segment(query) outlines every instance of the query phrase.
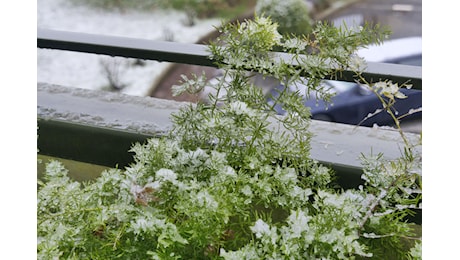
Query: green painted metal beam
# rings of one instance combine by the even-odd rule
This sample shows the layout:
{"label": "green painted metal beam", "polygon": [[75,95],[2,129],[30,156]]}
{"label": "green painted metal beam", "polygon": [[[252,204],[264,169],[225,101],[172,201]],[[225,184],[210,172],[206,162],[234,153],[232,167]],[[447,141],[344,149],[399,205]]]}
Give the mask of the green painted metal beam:
{"label": "green painted metal beam", "polygon": [[[116,56],[171,62],[216,67],[215,63],[209,59],[210,54],[207,45],[182,43],[163,41],[157,41],[124,37],[101,35],[82,33],[60,31],[44,29],[37,29],[37,48],[45,48]],[[381,79],[387,79],[400,84],[410,81],[414,89],[422,89],[422,71],[421,67],[404,65],[369,62],[367,68],[363,71],[362,76],[370,82],[375,82]],[[355,82],[354,72],[350,70],[346,70],[333,77],[337,80]],[[292,60],[289,54],[283,53],[273,53],[281,59],[288,61]],[[297,66],[293,61],[292,65]]]}

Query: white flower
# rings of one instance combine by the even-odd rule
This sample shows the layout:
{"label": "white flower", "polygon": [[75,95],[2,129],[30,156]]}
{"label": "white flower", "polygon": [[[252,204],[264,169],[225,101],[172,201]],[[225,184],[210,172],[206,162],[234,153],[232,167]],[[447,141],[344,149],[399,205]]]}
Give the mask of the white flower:
{"label": "white flower", "polygon": [[130,190],[133,195],[135,195],[141,193],[143,189],[144,188],[136,184],[132,184]]}
{"label": "white flower", "polygon": [[290,225],[291,229],[291,236],[296,238],[300,237],[302,232],[308,230],[309,228],[308,223],[311,218],[307,215],[306,215],[304,211],[291,211],[291,215],[288,217],[288,221]]}
{"label": "white flower", "polygon": [[350,59],[349,60],[349,68],[354,71],[356,72],[360,72],[364,71],[367,67],[367,64],[365,60],[361,57],[357,55],[351,55]]}
{"label": "white flower", "polygon": [[245,103],[240,101],[235,101],[230,104],[230,111],[231,111],[238,115],[247,114],[249,110],[248,107],[249,106]]}
{"label": "white flower", "polygon": [[407,96],[401,92],[400,93],[399,88],[397,84],[393,84],[390,80],[389,82],[378,82],[374,84],[374,89],[375,87],[377,91],[380,91],[380,95],[381,94],[391,99],[398,98],[400,99],[407,98]]}
{"label": "white flower", "polygon": [[46,170],[45,172],[47,176],[52,177],[62,177],[67,175],[68,171],[63,165],[62,163],[56,160],[51,160],[50,162],[46,164]]}
{"label": "white flower", "polygon": [[223,169],[223,174],[228,175],[226,176],[236,177],[237,175],[235,171],[232,167],[228,166],[225,166],[224,171]]}
{"label": "white flower", "polygon": [[194,151],[190,151],[188,154],[189,160],[192,164],[197,166],[202,164],[202,162],[209,158],[209,156],[206,151],[200,148],[198,148]]}
{"label": "white flower", "polygon": [[312,194],[313,194],[311,189],[310,188],[304,189],[296,185],[288,192],[290,193],[289,195],[293,198],[300,201],[304,201],[308,200],[309,196]]}
{"label": "white flower", "polygon": [[159,181],[167,182],[168,181],[173,183],[176,181],[177,177],[177,175],[172,170],[168,169],[161,169],[156,172],[156,176]]}
{"label": "white flower", "polygon": [[246,197],[244,201],[244,204],[251,204],[252,202],[253,195],[253,191],[251,190],[250,186],[246,185],[241,189],[241,193],[243,193]]}
{"label": "white flower", "polygon": [[339,230],[338,230],[335,228],[333,228],[329,233],[325,233],[321,235],[320,234],[319,240],[322,242],[332,244],[336,242],[337,241],[341,241],[343,238],[345,234],[343,229]]}
{"label": "white flower", "polygon": [[422,259],[422,244],[421,242],[417,242],[414,246],[414,247],[410,249],[410,254],[413,258],[414,259]]}
{"label": "white flower", "polygon": [[146,219],[141,217],[141,218],[136,219],[136,221],[135,222],[131,224],[131,228],[132,228],[135,234],[140,234],[141,232],[145,232],[153,228],[153,224],[151,221],[147,221]]}
{"label": "white flower", "polygon": [[251,259],[256,259],[260,258],[259,254],[257,253],[255,248],[251,246],[246,246],[242,248],[241,248],[237,251],[230,251],[228,252],[223,248],[220,249],[220,256],[227,260],[232,260]]}
{"label": "white flower", "polygon": [[152,182],[150,182],[145,185],[144,188],[150,188],[154,190],[159,190],[161,186],[160,182],[156,181]]}
{"label": "white flower", "polygon": [[200,191],[196,196],[196,200],[199,206],[208,208],[209,210],[213,211],[217,209],[218,207],[218,202],[214,199],[215,198],[211,195],[205,190],[206,191]]}
{"label": "white flower", "polygon": [[277,170],[275,173],[279,179],[282,183],[287,184],[292,183],[296,183],[297,181],[297,174],[295,169],[293,168],[286,168],[282,170],[278,169]]}
{"label": "white flower", "polygon": [[255,234],[257,238],[260,238],[264,235],[270,235],[270,229],[269,225],[262,220],[260,219],[258,219],[255,223],[255,225],[251,227],[251,231]]}
{"label": "white flower", "polygon": [[293,39],[288,39],[284,42],[283,46],[286,48],[291,49],[296,49],[300,51],[301,51],[307,48],[307,44],[306,41],[296,38],[291,38]]}

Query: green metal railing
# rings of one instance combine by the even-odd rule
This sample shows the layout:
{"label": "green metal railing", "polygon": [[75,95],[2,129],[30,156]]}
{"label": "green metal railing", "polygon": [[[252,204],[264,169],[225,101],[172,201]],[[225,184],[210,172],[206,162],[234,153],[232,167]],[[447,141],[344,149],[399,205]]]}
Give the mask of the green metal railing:
{"label": "green metal railing", "polygon": [[[187,44],[174,42],[156,41],[141,39],[80,33],[38,29],[37,34],[37,46],[40,48],[46,48],[116,56],[178,63],[208,66],[216,66],[213,61],[209,59],[209,53],[206,45],[196,44]],[[384,78],[400,84],[410,81],[414,89],[422,89],[422,71],[421,67],[396,64],[369,62],[367,68],[363,71],[362,76],[369,82],[374,82]],[[350,70],[345,70],[335,77],[334,80],[348,81],[355,82],[354,72]],[[282,59],[288,59],[288,54],[282,53],[276,53]]]}

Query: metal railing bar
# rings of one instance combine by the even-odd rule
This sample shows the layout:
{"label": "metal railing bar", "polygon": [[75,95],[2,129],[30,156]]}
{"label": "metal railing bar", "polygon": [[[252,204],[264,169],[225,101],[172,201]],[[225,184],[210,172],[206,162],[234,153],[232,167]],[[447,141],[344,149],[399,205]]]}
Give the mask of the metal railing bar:
{"label": "metal railing bar", "polygon": [[[207,45],[148,40],[124,37],[60,31],[39,28],[37,31],[37,47],[89,53],[123,57],[179,63],[196,65],[216,67],[216,64],[211,60]],[[412,84],[414,89],[422,89],[422,68],[417,66],[384,63],[368,62],[367,68],[363,71],[362,75],[368,82],[375,82],[381,80],[391,80],[395,83],[401,84],[408,82]],[[350,70],[345,70],[337,75],[332,79],[344,81],[355,81],[354,72]],[[290,60],[286,54],[280,54],[279,58]]]}
{"label": "metal railing bar", "polygon": [[43,29],[38,29],[37,34],[37,47],[44,48],[63,50],[123,57],[162,61],[207,66],[215,66],[213,62],[208,58],[209,56],[206,45],[176,43],[178,42],[160,41],[114,36],[90,34]]}

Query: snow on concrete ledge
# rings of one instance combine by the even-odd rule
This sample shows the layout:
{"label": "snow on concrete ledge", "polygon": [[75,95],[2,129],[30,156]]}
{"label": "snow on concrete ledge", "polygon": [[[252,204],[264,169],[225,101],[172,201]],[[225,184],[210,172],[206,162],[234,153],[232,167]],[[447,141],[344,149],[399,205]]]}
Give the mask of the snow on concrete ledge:
{"label": "snow on concrete ledge", "polygon": [[[362,168],[362,162],[360,158],[364,155],[366,156],[382,154],[383,158],[390,160],[402,157],[404,150],[404,141],[399,133],[396,129],[389,127],[363,127],[344,124],[312,120],[310,130],[314,135],[311,142],[311,157],[319,161],[332,163],[336,166],[359,169]],[[420,135],[412,133],[405,133],[406,138],[414,147],[414,153],[422,154],[422,149],[421,145],[416,145],[420,143]]]}
{"label": "snow on concrete ledge", "polygon": [[44,83],[37,83],[37,110],[38,118],[43,119],[49,119],[80,123],[101,127],[107,127],[122,130],[132,131],[143,134],[153,135],[166,132],[171,127],[170,114],[188,103],[161,99],[149,97],[141,97],[118,93],[98,90],[93,90],[70,87],[66,87]]}
{"label": "snow on concrete ledge", "polygon": [[[168,131],[173,126],[170,119],[171,113],[177,112],[182,106],[191,104],[187,102],[180,102],[149,97],[141,97],[112,92],[74,88],[42,83],[38,83],[37,98],[37,108],[38,118],[42,120],[55,120],[100,127],[116,129],[149,136],[158,136]],[[337,168],[346,169],[359,173],[362,167],[360,158],[362,154],[366,155],[383,153],[384,158],[393,159],[401,157],[404,143],[398,131],[389,128],[373,127],[358,127],[349,125],[311,120],[310,130],[313,134],[311,142],[311,155],[313,159]],[[407,138],[411,143],[416,144],[420,142],[420,135],[407,133]],[[414,151],[421,154],[421,145]]]}

